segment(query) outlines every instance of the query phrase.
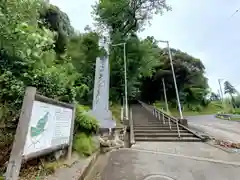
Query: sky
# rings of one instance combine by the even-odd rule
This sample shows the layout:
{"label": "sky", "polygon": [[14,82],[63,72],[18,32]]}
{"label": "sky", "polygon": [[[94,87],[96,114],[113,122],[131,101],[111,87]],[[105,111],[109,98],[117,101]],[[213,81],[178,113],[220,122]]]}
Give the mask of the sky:
{"label": "sky", "polygon": [[[142,38],[149,36],[153,36],[158,40],[168,40],[171,47],[178,49],[195,57],[201,59],[206,68],[206,75],[209,80],[209,86],[215,93],[219,89],[218,80],[219,79],[227,80],[240,91],[240,60],[237,58],[240,58],[240,12],[235,14],[233,13],[240,8],[240,0],[231,0],[231,4],[228,0],[167,0],[168,4],[172,6],[172,11],[166,13],[162,16],[156,14],[151,22],[151,26],[147,26],[144,31],[139,34]],[[91,15],[92,7],[96,0],[50,0],[50,3],[58,6],[63,11],[67,13],[74,28],[83,32],[86,25],[93,26],[93,20]],[[158,44],[163,48],[165,44]]]}

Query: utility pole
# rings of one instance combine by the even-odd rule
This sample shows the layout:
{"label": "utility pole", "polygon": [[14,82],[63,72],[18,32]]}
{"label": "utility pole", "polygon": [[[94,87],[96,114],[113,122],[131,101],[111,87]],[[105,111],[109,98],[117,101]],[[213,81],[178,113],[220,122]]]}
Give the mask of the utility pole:
{"label": "utility pole", "polygon": [[126,112],[125,117],[126,115],[126,120],[128,120],[128,98],[127,83],[127,70],[126,55],[126,43],[123,43],[124,49],[124,71],[125,85],[125,98],[126,108]]}
{"label": "utility pole", "polygon": [[120,44],[115,44],[111,45],[114,46],[112,47],[119,46],[123,45],[124,53],[123,51],[124,65],[124,76],[125,86],[124,84],[125,90],[125,117],[127,121],[129,119],[128,116],[129,115],[128,110],[128,97],[127,82],[127,69],[126,54],[126,43],[118,43]]}
{"label": "utility pole", "polygon": [[222,99],[221,94],[219,89],[216,91],[218,91],[218,95],[221,101],[222,101]]}
{"label": "utility pole", "polygon": [[170,47],[169,42],[169,41],[158,40],[160,41],[158,42],[166,43],[167,45],[168,52],[170,61],[170,65],[171,65],[172,72],[174,83],[176,94],[177,101],[180,117],[182,120],[183,118],[183,117],[181,105],[179,95],[178,89],[176,81],[175,71],[174,70],[172,56]]}
{"label": "utility pole", "polygon": [[167,113],[169,114],[169,111],[167,99],[166,91],[164,78],[162,78],[163,87],[164,93],[165,105]]}
{"label": "utility pole", "polygon": [[222,105],[224,109],[224,104],[223,93],[222,89],[221,82],[223,79],[218,79],[218,81],[220,89],[221,96],[222,104]]}
{"label": "utility pole", "polygon": [[168,50],[169,54],[170,62],[172,71],[173,77],[175,88],[176,94],[178,105],[180,116],[181,119],[183,119],[183,117],[181,105],[179,95],[177,84],[176,79],[175,73],[173,65],[172,55],[171,52],[169,42],[167,41]]}

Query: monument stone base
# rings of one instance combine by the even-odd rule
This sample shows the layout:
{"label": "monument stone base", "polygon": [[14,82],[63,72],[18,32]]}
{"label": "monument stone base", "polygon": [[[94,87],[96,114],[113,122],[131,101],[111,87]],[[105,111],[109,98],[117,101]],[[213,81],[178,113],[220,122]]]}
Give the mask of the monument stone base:
{"label": "monument stone base", "polygon": [[113,118],[111,111],[107,110],[109,111],[102,112],[104,111],[96,112],[98,111],[91,111],[93,110],[89,111],[89,114],[96,118],[99,123],[100,127],[100,129],[104,129],[107,128],[105,129],[115,128],[116,126],[116,122]]}

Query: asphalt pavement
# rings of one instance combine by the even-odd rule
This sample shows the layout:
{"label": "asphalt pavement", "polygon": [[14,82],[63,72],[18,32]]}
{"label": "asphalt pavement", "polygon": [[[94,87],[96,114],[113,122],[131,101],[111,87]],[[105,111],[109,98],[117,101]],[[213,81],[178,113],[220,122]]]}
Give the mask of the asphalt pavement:
{"label": "asphalt pavement", "polygon": [[217,138],[215,139],[230,141],[238,143],[240,143],[240,121],[222,120],[217,118],[213,115],[203,115],[199,116],[192,116],[186,117],[188,120],[189,127],[195,130],[206,133],[207,134],[210,136]]}
{"label": "asphalt pavement", "polygon": [[[122,149],[111,152],[104,157],[100,158],[95,165],[86,180],[239,180],[240,162],[240,154],[229,153],[217,148],[202,142],[137,142],[137,144],[133,145],[131,149]],[[220,120],[210,115],[202,116],[186,117],[189,121],[189,126],[198,129],[199,131],[203,131],[221,139],[233,140],[235,141],[240,140],[240,122]]]}
{"label": "asphalt pavement", "polygon": [[[116,151],[110,153],[107,164],[99,175],[99,180],[239,180],[240,164],[238,160],[231,156],[220,150],[203,143],[182,143],[176,142],[168,143],[160,142],[156,143],[150,142],[139,143],[130,149],[123,149]],[[210,157],[206,151],[210,152],[211,156]],[[177,150],[177,152],[173,151]]]}

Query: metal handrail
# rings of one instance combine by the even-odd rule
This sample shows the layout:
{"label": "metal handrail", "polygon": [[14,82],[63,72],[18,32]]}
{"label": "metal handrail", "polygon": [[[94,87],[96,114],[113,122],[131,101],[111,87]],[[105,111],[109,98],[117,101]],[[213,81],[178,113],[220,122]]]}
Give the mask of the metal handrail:
{"label": "metal handrail", "polygon": [[172,129],[172,128],[170,120],[172,120],[175,124],[176,122],[177,128],[178,137],[181,138],[180,130],[179,129],[179,125],[178,121],[179,121],[178,119],[165,113],[162,111],[158,110],[155,106],[149,105],[146,104],[140,101],[139,101],[143,106],[144,107],[146,108],[147,106],[147,109],[152,109],[150,108],[149,107],[149,106],[152,107],[153,110],[152,111],[154,115],[155,116],[156,116],[155,114],[159,113],[163,115],[163,122],[165,125],[165,117],[168,117],[169,123],[169,127],[171,131]]}
{"label": "metal handrail", "polygon": [[[178,123],[178,127],[179,126],[191,133],[194,134],[194,135],[202,140],[204,140],[204,137],[203,137],[197,133],[195,132],[183,125]],[[169,117],[170,122],[173,121],[171,122],[175,123],[180,120],[178,120],[178,119],[171,115],[170,115],[163,111],[162,110],[161,113],[165,113],[164,114],[168,119]],[[139,101],[140,104],[146,109],[150,112],[154,111],[150,108],[149,107],[149,106],[153,107],[151,105],[143,104],[143,102]],[[159,110],[158,111],[160,112]]]}
{"label": "metal handrail", "polygon": [[[179,120],[175,118],[172,118],[172,120],[174,120],[177,126],[177,129],[178,137],[181,138],[181,136],[179,128],[179,121],[178,123]],[[157,109],[155,110],[159,112],[163,115],[163,120],[165,125],[165,117],[164,116],[168,117],[166,116],[168,116],[169,123],[171,118],[166,114],[164,112]],[[170,123],[169,127],[171,131],[171,128],[172,130],[170,122],[169,125]]]}
{"label": "metal handrail", "polygon": [[[158,111],[161,113],[162,113],[163,117],[163,119],[165,122],[164,118],[165,120],[164,116],[168,117],[169,122],[171,119],[176,123],[177,127],[177,129],[178,137],[181,138],[181,135],[179,127],[179,120],[173,117],[172,117],[169,115],[165,113],[164,112],[157,109],[155,110]],[[171,126],[168,127],[171,129]]]}

